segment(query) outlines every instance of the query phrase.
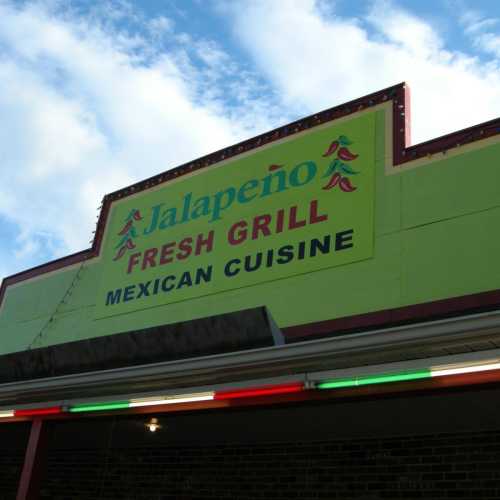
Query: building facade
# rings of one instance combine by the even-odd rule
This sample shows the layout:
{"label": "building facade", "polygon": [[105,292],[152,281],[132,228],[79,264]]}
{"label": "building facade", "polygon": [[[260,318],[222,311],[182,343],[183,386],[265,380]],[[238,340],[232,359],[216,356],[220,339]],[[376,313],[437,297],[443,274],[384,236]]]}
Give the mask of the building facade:
{"label": "building facade", "polygon": [[0,487],[3,498],[342,498],[497,498],[499,493],[500,427],[494,403],[500,377],[500,268],[496,262],[500,251],[500,119],[414,146],[410,145],[409,89],[401,84],[314,115],[181,166],[104,197],[92,248],[4,279],[0,293],[0,431],[6,451]]}

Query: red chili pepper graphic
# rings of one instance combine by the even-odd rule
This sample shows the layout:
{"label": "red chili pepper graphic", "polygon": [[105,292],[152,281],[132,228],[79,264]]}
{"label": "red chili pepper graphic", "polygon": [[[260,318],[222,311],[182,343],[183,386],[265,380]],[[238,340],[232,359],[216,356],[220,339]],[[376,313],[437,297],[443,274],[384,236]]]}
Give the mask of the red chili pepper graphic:
{"label": "red chili pepper graphic", "polygon": [[[332,142],[326,152],[321,156],[326,157],[327,157],[333,154],[337,149],[339,145],[338,141],[336,140]],[[341,148],[344,149],[346,148]]]}
{"label": "red chili pepper graphic", "polygon": [[138,221],[142,220],[142,217],[139,210],[137,210],[135,211],[133,216],[134,220]]}
{"label": "red chili pepper graphic", "polygon": [[126,243],[127,244],[125,244],[128,249],[134,249],[136,246],[131,239],[128,239]]}
{"label": "red chili pepper graphic", "polygon": [[123,236],[128,233],[132,225],[132,220],[128,221],[122,229],[118,234],[119,235]]}
{"label": "red chili pepper graphic", "polygon": [[120,259],[125,254],[126,248],[125,246],[122,246],[117,253],[113,260],[115,261]]}
{"label": "red chili pepper graphic", "polygon": [[324,190],[329,190],[336,186],[339,181],[341,178],[340,174],[338,173],[334,173],[332,177],[331,177],[329,181],[326,185],[321,188]]}
{"label": "red chili pepper graphic", "polygon": [[345,192],[351,192],[357,189],[356,187],[351,184],[350,180],[346,177],[342,177],[340,180],[339,185],[340,189]]}
{"label": "red chili pepper graphic", "polygon": [[273,171],[278,169],[284,166],[281,164],[271,164],[270,166],[269,164],[268,171]]}
{"label": "red chili pepper graphic", "polygon": [[350,161],[356,159],[359,155],[351,153],[346,147],[339,148],[338,157],[341,159],[345,161]]}

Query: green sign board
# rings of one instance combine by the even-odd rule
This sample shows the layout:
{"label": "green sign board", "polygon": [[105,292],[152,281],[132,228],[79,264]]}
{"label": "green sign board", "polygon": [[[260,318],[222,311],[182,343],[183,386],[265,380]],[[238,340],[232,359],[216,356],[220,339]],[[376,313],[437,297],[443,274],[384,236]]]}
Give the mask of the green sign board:
{"label": "green sign board", "polygon": [[314,129],[234,159],[115,203],[108,222],[102,257],[104,263],[97,303],[96,317],[101,318],[254,285],[370,258],[373,252],[373,220],[375,161],[374,115],[369,114],[346,121]]}

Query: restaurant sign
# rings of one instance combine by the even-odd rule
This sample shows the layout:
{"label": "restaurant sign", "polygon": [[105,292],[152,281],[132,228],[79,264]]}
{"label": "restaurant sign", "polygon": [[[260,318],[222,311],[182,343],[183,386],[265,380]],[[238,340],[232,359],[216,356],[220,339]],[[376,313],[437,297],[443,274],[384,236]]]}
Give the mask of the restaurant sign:
{"label": "restaurant sign", "polygon": [[[113,204],[108,222],[102,257],[104,263],[97,303],[97,318],[106,317],[273,281],[370,258],[373,253],[373,218],[375,163],[374,115],[370,114],[304,132],[178,179]],[[342,283],[333,283],[331,287],[341,293]]]}

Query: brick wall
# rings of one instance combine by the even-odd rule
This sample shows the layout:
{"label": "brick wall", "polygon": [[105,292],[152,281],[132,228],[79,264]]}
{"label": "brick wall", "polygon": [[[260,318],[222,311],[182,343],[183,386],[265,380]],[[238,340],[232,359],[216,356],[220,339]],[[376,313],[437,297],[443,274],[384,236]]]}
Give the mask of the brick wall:
{"label": "brick wall", "polygon": [[144,425],[149,416],[141,415],[83,418],[49,422],[48,467],[42,483],[42,500],[133,499],[137,500],[256,499],[421,499],[459,498],[472,500],[500,498],[500,419],[495,403],[500,397],[500,388],[495,385],[479,389],[444,391],[371,398],[269,407],[231,409],[158,415],[163,428],[155,433],[148,432]]}
{"label": "brick wall", "polygon": [[0,445],[2,452],[0,455],[0,500],[7,500],[14,499],[16,496],[17,489],[24,458],[24,450],[9,450],[5,452]]}
{"label": "brick wall", "polygon": [[51,452],[42,498],[55,500],[102,499],[186,500],[191,499],[310,499],[327,498],[386,499],[456,498],[476,500],[500,498],[500,431],[375,439],[335,440],[312,442],[250,444],[238,445],[125,447],[99,451],[85,449],[71,450],[55,450]]}
{"label": "brick wall", "polygon": [[24,460],[25,448],[26,447],[29,433],[29,425],[26,423],[8,423],[0,425],[0,500],[8,500],[15,499]]}

